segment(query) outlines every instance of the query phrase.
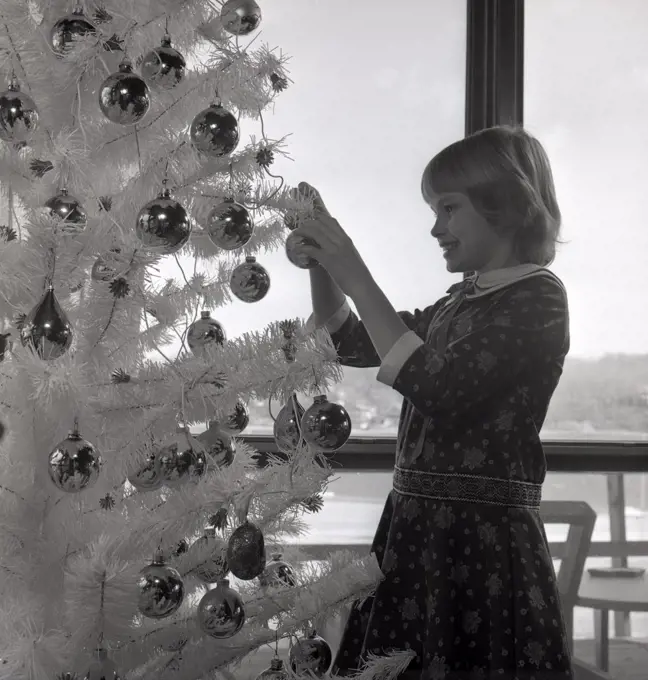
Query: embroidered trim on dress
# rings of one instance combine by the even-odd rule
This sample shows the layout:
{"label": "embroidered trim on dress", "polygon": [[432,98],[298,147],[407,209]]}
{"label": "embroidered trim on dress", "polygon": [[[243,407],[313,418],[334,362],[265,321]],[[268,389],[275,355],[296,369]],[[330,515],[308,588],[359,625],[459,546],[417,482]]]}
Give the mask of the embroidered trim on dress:
{"label": "embroidered trim on dress", "polygon": [[393,487],[396,492],[403,495],[415,496],[438,500],[450,500],[464,502],[536,509],[540,508],[542,485],[518,480],[510,480],[491,477],[448,473],[433,473],[414,470],[407,470],[396,466],[394,470]]}

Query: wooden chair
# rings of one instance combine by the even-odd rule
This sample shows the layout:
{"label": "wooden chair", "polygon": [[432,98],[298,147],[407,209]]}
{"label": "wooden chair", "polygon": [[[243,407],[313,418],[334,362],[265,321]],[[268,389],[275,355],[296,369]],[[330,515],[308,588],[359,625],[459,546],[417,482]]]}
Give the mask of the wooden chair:
{"label": "wooden chair", "polygon": [[578,594],[590,546],[596,520],[596,513],[587,503],[580,501],[542,501],[540,512],[544,524],[564,524],[569,525],[564,554],[552,556],[561,559],[560,567],[556,576],[570,645],[573,652],[573,622],[574,608],[578,602]]}
{"label": "wooden chair", "polygon": [[[540,512],[544,524],[567,524],[569,528],[564,550],[552,556],[562,559],[556,576],[570,646],[573,653],[573,629],[574,609],[579,603],[579,592],[596,520],[596,513],[587,503],[579,501],[543,501]],[[573,658],[575,680],[613,680],[609,674],[579,659]]]}

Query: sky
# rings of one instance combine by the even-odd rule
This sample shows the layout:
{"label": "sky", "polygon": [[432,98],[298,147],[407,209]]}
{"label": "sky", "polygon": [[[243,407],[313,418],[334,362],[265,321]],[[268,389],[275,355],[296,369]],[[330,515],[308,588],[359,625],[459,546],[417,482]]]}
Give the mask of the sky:
{"label": "sky", "polygon": [[[464,136],[466,21],[465,0],[410,0],[402,6],[386,0],[259,0],[264,12],[260,40],[290,56],[289,71],[293,83],[264,117],[268,137],[277,139],[290,134],[286,148],[292,160],[279,158],[272,169],[293,186],[303,179],[318,187],[332,213],[346,229],[384,292],[398,310],[430,306],[460,277],[447,273],[441,252],[430,235],[434,216],[420,196],[420,173],[436,151]],[[525,126],[543,142],[552,164],[563,221],[562,238],[570,243],[561,247],[551,268],[565,283],[569,297],[573,357],[594,358],[606,353],[648,353],[648,316],[641,268],[648,257],[648,229],[644,223],[648,141],[645,112],[648,108],[648,44],[645,39],[648,11],[646,0],[527,0],[525,48]],[[268,297],[255,305],[240,302],[212,311],[231,338],[288,317],[308,317],[311,311],[308,273],[289,264],[283,249],[257,258],[269,270],[272,282]],[[259,132],[255,124],[243,121],[241,128],[243,140]]]}

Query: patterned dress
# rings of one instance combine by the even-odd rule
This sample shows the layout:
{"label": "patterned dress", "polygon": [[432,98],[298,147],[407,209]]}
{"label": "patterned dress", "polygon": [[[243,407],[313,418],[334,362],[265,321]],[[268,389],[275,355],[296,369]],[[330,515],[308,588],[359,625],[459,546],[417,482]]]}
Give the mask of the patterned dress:
{"label": "patterned dress", "polygon": [[327,324],[343,365],[358,367],[381,366],[377,379],[394,387],[404,398],[399,424],[393,490],[388,497],[372,546],[385,577],[372,597],[353,605],[332,671],[343,676],[356,671],[366,656],[394,650],[411,650],[417,654],[403,677],[415,680],[565,680],[573,678],[570,654],[551,557],[538,506],[547,467],[539,435],[570,346],[567,297],[561,281],[547,269],[528,264],[481,275],[450,287],[447,295],[425,310],[399,314],[410,329],[381,362],[362,323],[347,305]]}

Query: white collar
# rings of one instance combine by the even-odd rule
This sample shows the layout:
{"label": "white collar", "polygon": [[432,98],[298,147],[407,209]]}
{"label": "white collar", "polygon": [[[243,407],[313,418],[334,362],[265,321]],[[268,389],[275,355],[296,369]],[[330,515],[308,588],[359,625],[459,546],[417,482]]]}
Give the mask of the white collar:
{"label": "white collar", "polygon": [[475,283],[477,289],[486,289],[507,284],[545,269],[537,264],[526,263],[510,267],[497,269],[477,275]]}
{"label": "white collar", "polygon": [[563,284],[553,272],[539,265],[528,263],[519,265],[493,270],[471,277],[460,284],[456,284],[449,289],[448,292],[453,292],[459,288],[464,288],[464,286],[470,286],[471,281],[474,285],[474,292],[469,292],[466,290],[465,298],[469,299],[478,297],[489,294],[501,289],[509,286],[518,281],[537,276],[547,276],[552,278],[564,288]]}

